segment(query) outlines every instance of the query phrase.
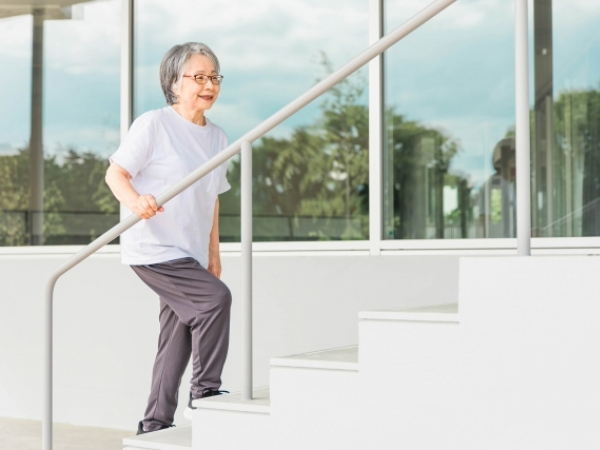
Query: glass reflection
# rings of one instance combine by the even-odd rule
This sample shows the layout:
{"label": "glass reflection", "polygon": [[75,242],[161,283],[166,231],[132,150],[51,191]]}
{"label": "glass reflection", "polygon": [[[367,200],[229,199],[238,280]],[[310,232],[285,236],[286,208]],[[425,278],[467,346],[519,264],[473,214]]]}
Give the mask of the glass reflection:
{"label": "glass reflection", "polygon": [[[231,143],[301,94],[331,70],[350,59],[368,44],[368,0],[328,0],[324,2],[280,2],[273,0],[246,2],[235,0],[212,2],[185,0],[138,0],[136,4],[135,91],[135,115],[164,106],[165,102],[158,84],[158,66],[163,55],[173,45],[188,41],[200,41],[209,45],[219,58],[224,78],[218,102],[206,115],[225,130]],[[260,241],[368,239],[368,116],[365,69],[292,117],[259,141],[254,143],[254,239]],[[239,205],[239,159],[231,162],[228,177],[233,189],[220,197],[220,229],[222,241],[238,241],[240,237]]]}
{"label": "glass reflection", "polygon": [[103,173],[106,167],[105,156],[118,144],[119,104],[119,18],[120,4],[118,0],[86,2],[62,0],[58,2],[41,1],[16,3],[0,10],[0,39],[4,44],[0,50],[0,66],[12,69],[0,71],[0,216],[0,245],[82,244],[89,242],[118,221],[117,204],[111,199],[103,181]]}
{"label": "glass reflection", "polygon": [[[387,52],[385,58],[386,143],[384,163],[384,239],[503,238],[515,237],[514,49],[512,4],[500,0],[474,1],[456,3]],[[600,17],[600,6],[586,1],[533,0],[531,25],[534,48],[532,59],[532,236],[600,236],[600,90],[600,39],[596,25]],[[386,0],[386,27],[390,30],[428,4],[425,0],[410,3]]]}
{"label": "glass reflection", "polygon": [[[426,239],[504,237],[514,237],[514,143],[511,144],[514,122],[513,17],[511,5],[498,0],[490,2],[476,1],[456,3],[386,52],[384,61],[386,115],[384,161],[384,239]],[[428,1],[402,2],[398,0],[387,0],[385,4],[386,28],[389,32],[427,5]]]}
{"label": "glass reflection", "polygon": [[600,236],[600,37],[596,26],[600,18],[600,5],[583,1],[568,2],[564,0],[535,0],[534,5],[534,110],[532,114],[532,209],[533,235],[547,237],[580,236]]}

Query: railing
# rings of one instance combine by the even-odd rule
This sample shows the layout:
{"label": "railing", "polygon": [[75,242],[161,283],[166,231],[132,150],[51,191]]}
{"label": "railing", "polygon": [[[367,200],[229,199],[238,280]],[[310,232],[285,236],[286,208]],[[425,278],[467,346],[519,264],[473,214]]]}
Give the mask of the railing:
{"label": "railing", "polygon": [[[156,198],[157,205],[162,206],[177,195],[238,153],[243,148],[246,162],[250,159],[251,143],[259,139],[279,124],[376,57],[457,0],[436,0],[396,29],[376,42],[349,62],[322,80],[310,89],[225,149],[189,175]],[[53,358],[52,354],[53,322],[53,293],[56,282],[66,272],[107,244],[141,220],[139,216],[131,215],[112,228],[62,264],[51,274],[46,284],[44,309],[45,325],[44,334],[44,385],[42,441],[42,450],[52,450],[52,376]],[[243,285],[248,291],[243,302],[244,317],[243,321],[245,334],[242,381],[243,387],[242,396],[250,399],[252,395],[251,311],[251,241],[252,237],[251,192],[251,170],[250,176],[247,162],[243,171],[242,194],[242,236]]]}

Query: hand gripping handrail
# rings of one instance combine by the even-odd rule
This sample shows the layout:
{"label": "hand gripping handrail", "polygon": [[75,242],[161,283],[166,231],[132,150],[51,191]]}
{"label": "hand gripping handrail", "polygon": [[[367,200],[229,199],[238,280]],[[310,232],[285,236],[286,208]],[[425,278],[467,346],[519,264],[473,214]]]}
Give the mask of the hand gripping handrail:
{"label": "hand gripping handrail", "polygon": [[[380,39],[343,66],[329,75],[307,91],[267,119],[189,175],[158,196],[156,200],[157,205],[161,206],[241,151],[243,141],[250,143],[260,138],[276,126],[376,57],[430,19],[446,8],[457,0],[436,0],[393,31]],[[53,293],[56,282],[62,275],[141,220],[138,215],[130,215],[63,263],[51,274],[47,281],[45,291],[44,315],[45,319],[43,336],[44,340],[44,382],[42,442],[42,450],[52,450],[52,387],[53,347],[52,343],[53,333]]]}

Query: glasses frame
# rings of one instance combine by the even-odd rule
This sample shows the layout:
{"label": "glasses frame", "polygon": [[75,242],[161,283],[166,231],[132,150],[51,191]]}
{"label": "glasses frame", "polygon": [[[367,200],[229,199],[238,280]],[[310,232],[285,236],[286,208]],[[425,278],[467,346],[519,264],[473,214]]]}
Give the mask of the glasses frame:
{"label": "glasses frame", "polygon": [[[222,83],[224,76],[220,75],[207,75],[200,74],[196,75],[185,75],[181,76],[184,77],[193,78],[196,83],[200,85],[205,84],[207,83],[209,79],[211,80],[212,84],[216,85],[220,85]],[[206,81],[200,81],[198,80],[202,78],[206,79],[204,80]]]}

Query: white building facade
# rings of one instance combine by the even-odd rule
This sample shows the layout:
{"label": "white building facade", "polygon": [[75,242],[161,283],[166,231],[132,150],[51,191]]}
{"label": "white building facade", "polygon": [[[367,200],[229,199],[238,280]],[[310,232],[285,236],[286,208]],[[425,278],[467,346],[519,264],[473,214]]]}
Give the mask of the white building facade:
{"label": "white building facade", "polygon": [[[514,2],[460,0],[254,144],[254,386],[269,386],[269,361],[271,357],[356,345],[359,340],[356,318],[359,311],[410,308],[459,302],[459,257],[516,255]],[[231,143],[351,58],[428,5],[428,0],[226,1],[159,0],[31,1],[0,0],[0,80],[0,260],[5,314],[0,314],[0,416],[38,419],[41,415],[42,310],[44,282],[55,266],[118,222],[118,205],[102,181],[107,160],[136,116],[165,104],[158,81],[158,67],[165,52],[175,44],[194,40],[208,44],[220,59],[224,79],[219,100],[207,116],[226,131]],[[534,0],[529,3],[532,255],[595,255],[600,253],[600,41],[597,34],[600,6],[585,0]],[[55,421],[118,428],[132,428],[139,420],[148,390],[157,331],[157,300],[119,260],[119,246],[115,241],[60,280],[55,293]],[[222,387],[233,391],[240,390],[240,310],[234,299],[241,297],[239,159],[233,158],[228,175],[233,189],[220,199],[223,277],[234,293],[232,345]],[[509,292],[512,286],[499,269],[497,280],[486,285],[490,293]]]}

